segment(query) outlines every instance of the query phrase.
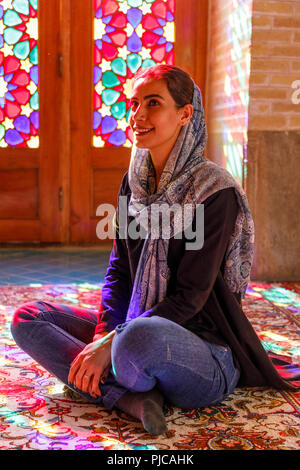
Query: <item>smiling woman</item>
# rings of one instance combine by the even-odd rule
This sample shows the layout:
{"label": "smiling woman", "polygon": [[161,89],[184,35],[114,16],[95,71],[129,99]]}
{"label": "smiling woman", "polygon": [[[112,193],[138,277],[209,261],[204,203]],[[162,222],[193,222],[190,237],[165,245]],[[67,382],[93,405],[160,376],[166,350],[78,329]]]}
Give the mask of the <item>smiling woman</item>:
{"label": "smiling woman", "polygon": [[178,69],[177,74],[182,74],[184,82],[180,88],[191,92],[186,92],[184,97],[178,93],[178,88],[174,87],[172,79],[167,77],[170,73],[170,68],[163,65],[159,67],[159,74],[157,68],[153,67],[143,70],[136,74],[133,86],[133,94],[131,100],[131,109],[129,117],[130,125],[134,135],[134,142],[136,147],[149,149],[156,173],[156,183],[158,185],[161,174],[170,153],[177,139],[181,129],[190,119],[193,113],[193,108],[191,104],[193,96],[193,83],[189,76]]}
{"label": "smiling woman", "polygon": [[140,215],[141,207],[152,209],[157,204],[163,211],[176,204],[183,210],[190,203],[193,208],[192,227],[195,232],[197,205],[204,204],[204,243],[199,247],[186,243],[185,234],[176,233],[174,220],[170,220],[169,236],[154,237],[151,226],[145,237],[120,236],[124,217],[118,210],[116,216],[116,234],[103,287],[99,317],[89,310],[65,305],[37,301],[22,305],[15,313],[12,324],[12,335],[19,346],[74,391],[94,403],[98,403],[110,409],[114,406],[139,419],[147,431],[155,435],[166,433],[167,427],[163,411],[163,401],[182,408],[202,407],[221,401],[235,390],[235,386],[271,386],[281,389],[293,389],[294,385],[278,374],[242,309],[241,300],[244,296],[249,282],[254,249],[254,226],[246,195],[228,171],[203,157],[207,136],[200,89],[184,71],[173,66],[159,65],[137,75],[134,82],[130,123],[134,133],[134,141],[129,168],[122,180],[119,195],[125,198],[128,210],[125,225]]}

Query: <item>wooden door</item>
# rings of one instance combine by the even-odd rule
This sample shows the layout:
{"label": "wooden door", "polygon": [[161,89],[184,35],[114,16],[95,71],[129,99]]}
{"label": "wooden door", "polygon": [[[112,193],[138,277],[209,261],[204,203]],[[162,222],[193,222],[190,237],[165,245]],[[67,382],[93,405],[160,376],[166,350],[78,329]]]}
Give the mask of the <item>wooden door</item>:
{"label": "wooden door", "polygon": [[60,7],[59,0],[51,0],[51,9],[44,0],[38,2],[33,0],[3,5],[2,17],[1,21],[5,44],[0,50],[0,81],[1,85],[0,98],[1,102],[0,119],[0,242],[57,242],[61,241],[60,224],[60,203],[59,199],[60,175],[59,149],[61,136],[59,123],[60,117],[60,104],[59,49]]}
{"label": "wooden door", "polygon": [[[101,7],[102,17],[111,3],[117,5],[116,13],[131,9],[141,0],[38,0],[38,11],[39,129],[34,131],[38,134],[39,143],[28,147],[27,141],[17,145],[3,147],[0,140],[0,242],[38,242],[73,244],[92,244],[111,243],[111,240],[100,241],[96,233],[96,226],[100,219],[96,214],[97,207],[103,203],[117,204],[117,195],[122,176],[128,168],[130,157],[130,150],[127,139],[125,146],[108,145],[106,140],[104,147],[95,146],[93,123],[95,88],[93,81],[95,58],[93,27],[96,9]],[[174,62],[191,74],[202,89],[204,100],[206,60],[208,0],[176,0]],[[15,26],[24,34],[33,30],[30,15],[34,17],[33,6],[37,4],[37,0],[24,1],[12,3],[17,8],[30,8],[26,18],[26,11],[21,12],[21,24]],[[147,1],[149,12],[154,2],[158,10],[166,8],[171,11],[174,5],[174,0]],[[122,44],[122,35],[117,26],[118,39]],[[3,81],[0,74],[0,83],[3,89]],[[111,28],[107,33],[113,33]]]}
{"label": "wooden door", "polygon": [[[115,0],[92,1],[72,0],[70,7],[71,38],[70,42],[71,58],[70,68],[72,80],[71,113],[71,135],[70,192],[71,196],[70,205],[70,243],[103,243],[96,235],[96,226],[100,219],[96,214],[97,206],[103,203],[113,204],[116,208],[118,190],[123,174],[128,168],[130,157],[130,148],[126,146],[109,146],[97,147],[93,145],[93,99],[97,99],[93,83],[93,68],[99,52],[94,50],[93,25],[96,9],[102,7],[101,15],[104,19],[103,34],[105,26],[113,24],[114,28],[106,28],[107,34],[119,34],[117,39],[122,47],[126,35],[122,36],[121,27],[125,15],[129,18],[128,10],[140,2],[127,0],[119,3]],[[203,92],[204,100],[206,63],[208,0],[177,0],[175,14],[175,64],[183,68],[193,76]],[[161,0],[155,3],[158,10],[166,8],[170,12],[174,7],[174,0]],[[120,63],[120,75],[116,74],[117,78],[121,82],[118,89],[121,93],[127,86],[127,82],[122,81],[122,66]],[[112,22],[107,20],[109,8],[115,5]],[[148,2],[148,8],[151,13],[151,2]],[[149,25],[154,20],[149,17]],[[112,57],[114,61],[114,51],[111,50]],[[131,33],[134,27],[128,27]],[[147,30],[146,22],[143,29]],[[133,26],[135,19],[131,18]]]}

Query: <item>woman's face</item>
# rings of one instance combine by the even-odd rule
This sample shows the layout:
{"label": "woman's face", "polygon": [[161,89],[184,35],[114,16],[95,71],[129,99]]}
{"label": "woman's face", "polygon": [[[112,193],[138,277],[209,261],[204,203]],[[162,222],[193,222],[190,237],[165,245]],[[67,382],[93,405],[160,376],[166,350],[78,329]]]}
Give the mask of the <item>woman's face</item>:
{"label": "woman's face", "polygon": [[[140,78],[135,81],[131,101],[131,110],[129,120],[131,128],[133,132],[135,145],[139,148],[146,148],[153,152],[157,149],[161,153],[168,151],[170,152],[176,141],[182,126],[189,120],[192,106],[187,104],[185,107],[178,109],[167,87],[165,80],[161,79],[157,80],[153,79]],[[189,107],[189,112],[184,108]]]}

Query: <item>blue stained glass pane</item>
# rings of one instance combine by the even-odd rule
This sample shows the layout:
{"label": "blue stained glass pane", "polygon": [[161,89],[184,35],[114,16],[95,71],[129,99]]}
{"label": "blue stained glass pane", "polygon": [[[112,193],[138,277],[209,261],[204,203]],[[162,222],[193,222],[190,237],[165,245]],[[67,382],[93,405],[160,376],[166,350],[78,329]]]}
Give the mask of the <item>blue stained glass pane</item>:
{"label": "blue stained glass pane", "polygon": [[2,34],[0,37],[0,48],[2,48],[4,46],[4,42]]}
{"label": "blue stained glass pane", "polygon": [[19,144],[23,142],[24,141],[23,137],[19,134],[19,132],[13,129],[8,129],[5,136],[5,140],[8,145],[12,145],[14,146]]}
{"label": "blue stained glass pane", "polygon": [[102,13],[103,15],[102,8],[99,8],[96,13],[95,16],[97,19],[103,18],[102,17]]}
{"label": "blue stained glass pane", "polygon": [[36,128],[34,129],[39,129],[39,115],[38,111],[35,111],[31,113],[30,118],[32,125]]}
{"label": "blue stained glass pane", "polygon": [[174,17],[172,13],[169,11],[167,11],[167,13],[166,17],[167,21],[171,22],[174,21]]}
{"label": "blue stained glass pane", "polygon": [[23,115],[21,115],[14,120],[14,124],[17,131],[27,133],[25,134],[30,134],[30,121],[28,117]]}
{"label": "blue stained glass pane", "polygon": [[94,111],[93,114],[93,128],[94,130],[98,128],[101,123],[102,116],[101,115],[98,111]]}
{"label": "blue stained glass pane", "polygon": [[11,94],[10,92],[6,92],[5,95],[5,99],[6,99],[13,102],[15,101],[15,99]]}
{"label": "blue stained glass pane", "polygon": [[142,42],[140,38],[138,36],[136,32],[133,32],[133,33],[130,37],[127,42],[127,47],[129,51],[136,53],[142,50]]}
{"label": "blue stained glass pane", "polygon": [[111,21],[112,17],[112,15],[108,15],[110,16],[103,17],[102,20],[105,24],[107,24]]}
{"label": "blue stained glass pane", "polygon": [[0,76],[3,76],[4,74],[4,68],[3,64],[0,68]]}
{"label": "blue stained glass pane", "polygon": [[164,37],[160,37],[160,38],[157,42],[158,45],[165,44],[166,42],[166,38]]}
{"label": "blue stained glass pane", "polygon": [[117,123],[116,119],[111,116],[105,116],[102,121],[101,125],[103,134],[107,134],[112,132],[116,129],[117,125]]}
{"label": "blue stained glass pane", "polygon": [[123,145],[126,141],[126,135],[124,131],[119,129],[118,129],[111,134],[108,140],[108,142],[114,145],[119,146]]}
{"label": "blue stained glass pane", "polygon": [[164,32],[163,28],[157,28],[153,30],[154,33],[158,35],[163,35],[164,33]]}
{"label": "blue stained glass pane", "polygon": [[105,34],[105,35],[102,36],[102,40],[108,43],[112,43],[112,41],[109,36]]}
{"label": "blue stained glass pane", "polygon": [[102,69],[97,66],[94,66],[93,73],[94,71],[93,76],[94,77],[93,80],[94,84],[97,84],[100,80],[102,76]]}
{"label": "blue stained glass pane", "polygon": [[106,33],[108,33],[112,32],[116,30],[117,29],[109,25],[105,28]]}
{"label": "blue stained glass pane", "polygon": [[99,39],[95,41],[95,43],[98,49],[101,50],[102,50],[102,41]]}
{"label": "blue stained glass pane", "polygon": [[15,89],[19,87],[16,85],[10,84],[10,82],[7,86],[7,89],[10,91]]}
{"label": "blue stained glass pane", "polygon": [[39,79],[39,73],[38,66],[33,66],[30,68],[30,72],[29,72],[31,80],[37,85],[38,85]]}
{"label": "blue stained glass pane", "polygon": [[161,26],[165,26],[166,25],[166,21],[165,20],[161,18],[157,18],[157,20],[160,24]]}
{"label": "blue stained glass pane", "polygon": [[142,11],[138,9],[133,8],[127,11],[127,17],[129,22],[132,26],[134,29],[141,23],[143,15]]}
{"label": "blue stained glass pane", "polygon": [[12,78],[14,74],[12,73],[13,74],[9,74],[5,75],[4,79],[6,80],[4,81],[10,82],[10,81]]}
{"label": "blue stained glass pane", "polygon": [[167,43],[166,46],[166,51],[167,53],[171,51],[173,48],[173,44],[171,43]]}
{"label": "blue stained glass pane", "polygon": [[3,7],[1,4],[0,9],[0,19],[4,18],[3,17]]}

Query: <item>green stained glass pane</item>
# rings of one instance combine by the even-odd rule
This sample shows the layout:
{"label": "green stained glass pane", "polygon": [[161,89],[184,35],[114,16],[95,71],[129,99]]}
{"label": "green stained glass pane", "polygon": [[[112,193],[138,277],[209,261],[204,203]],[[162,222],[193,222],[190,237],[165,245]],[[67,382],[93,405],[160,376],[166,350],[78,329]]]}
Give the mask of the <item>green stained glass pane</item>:
{"label": "green stained glass pane", "polygon": [[29,4],[28,0],[14,0],[12,4],[14,10],[24,15],[28,16],[29,14]]}
{"label": "green stained glass pane", "polygon": [[37,10],[38,6],[38,0],[29,0],[29,2],[34,10]]}
{"label": "green stained glass pane", "polygon": [[38,56],[38,0],[19,0],[9,1],[0,1],[0,27],[3,33],[3,39],[0,49],[0,147],[24,147],[35,148],[39,146],[39,127]]}
{"label": "green stained glass pane", "polygon": [[38,63],[38,49],[36,45],[31,51],[29,55],[30,61],[33,65],[37,65]]}
{"label": "green stained glass pane", "polygon": [[105,89],[102,94],[103,100],[105,104],[105,105],[109,106],[115,103],[120,95],[120,93],[114,90],[109,89]]}
{"label": "green stained glass pane", "polygon": [[130,147],[133,142],[133,135],[129,125],[130,101],[132,90],[132,78],[140,68],[144,68],[159,64],[174,64],[175,18],[176,0],[108,0],[102,1],[94,0],[95,11],[94,24],[94,82],[93,145],[97,147],[110,146],[123,146]]}
{"label": "green stained glass pane", "polygon": [[142,63],[142,59],[140,55],[133,53],[131,54],[129,54],[127,58],[127,62],[128,66],[133,74],[135,74],[140,67]]}
{"label": "green stained glass pane", "polygon": [[9,45],[11,45],[16,44],[23,35],[23,33],[13,28],[6,28],[4,31],[3,35],[4,37],[4,41]]}
{"label": "green stained glass pane", "polygon": [[120,75],[126,77],[127,73],[127,66],[125,60],[121,58],[117,58],[112,62],[111,67],[114,73],[118,75]]}
{"label": "green stained glass pane", "polygon": [[12,10],[7,10],[4,15],[3,20],[4,24],[9,27],[11,27],[22,24],[22,21],[18,13]]}
{"label": "green stained glass pane", "polygon": [[30,50],[29,41],[25,41],[21,42],[18,42],[20,43],[16,44],[13,50],[16,57],[21,60],[25,60],[28,56],[30,52]]}
{"label": "green stained glass pane", "polygon": [[142,67],[143,68],[147,68],[155,65],[155,62],[151,59],[147,59],[143,62]]}
{"label": "green stained glass pane", "polygon": [[110,71],[108,71],[103,74],[102,82],[105,87],[112,88],[119,85],[120,83],[120,82],[116,75],[112,72]]}
{"label": "green stained glass pane", "polygon": [[124,102],[114,104],[111,108],[111,113],[115,119],[123,119],[126,114],[126,103]]}
{"label": "green stained glass pane", "polygon": [[38,110],[39,108],[39,99],[38,92],[35,92],[33,96],[31,97],[30,101],[30,105],[33,110]]}
{"label": "green stained glass pane", "polygon": [[134,8],[139,7],[142,5],[143,1],[144,0],[128,0],[128,5]]}

